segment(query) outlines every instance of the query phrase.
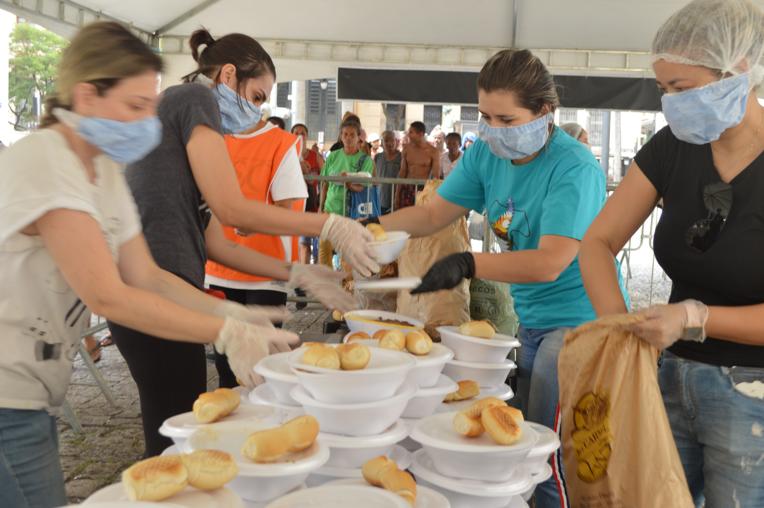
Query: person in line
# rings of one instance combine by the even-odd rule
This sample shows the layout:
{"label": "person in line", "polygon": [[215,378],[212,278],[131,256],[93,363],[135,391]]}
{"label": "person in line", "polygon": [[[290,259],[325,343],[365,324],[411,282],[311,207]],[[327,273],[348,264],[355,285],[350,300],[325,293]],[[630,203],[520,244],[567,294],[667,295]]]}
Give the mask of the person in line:
{"label": "person in line", "polygon": [[461,150],[464,152],[476,141],[477,137],[475,133],[470,131],[464,134],[463,139]]}
{"label": "person in line", "polygon": [[446,135],[445,140],[446,151],[441,156],[440,164],[441,172],[440,178],[445,179],[453,170],[460,159],[463,153],[460,148],[462,143],[461,136],[458,132],[453,132]]}
{"label": "person in line", "polygon": [[[376,171],[376,176],[384,178],[397,178],[400,172],[401,158],[401,153],[398,149],[398,142],[394,131],[387,130],[382,133],[382,152],[377,155],[374,160]],[[382,214],[388,214],[392,209],[392,184],[380,184],[380,208]]]}
{"label": "person in line", "polygon": [[[477,83],[480,118],[478,140],[465,152],[457,166],[427,204],[404,209],[378,219],[386,230],[405,230],[415,237],[430,235],[463,216],[470,210],[487,211],[489,221],[502,249],[501,253],[456,253],[436,262],[423,277],[423,282],[412,294],[453,288],[464,279],[478,278],[510,283],[516,311],[520,319],[517,392],[512,404],[521,409],[527,419],[559,431],[557,361],[566,330],[594,319],[595,314],[584,290],[577,259],[581,238],[606,201],[605,177],[590,151],[553,125],[554,113],[559,104],[555,83],[540,59],[527,50],[503,50],[491,57],[480,71]],[[536,489],[536,506],[542,508],[559,507],[565,495],[559,452],[553,459],[554,476]]]}
{"label": "person in line", "polygon": [[[440,152],[426,141],[426,126],[421,121],[415,121],[410,126],[408,132],[409,142],[402,151],[402,162],[399,177],[413,179],[428,179],[440,177]],[[421,190],[424,186],[408,185],[399,185],[396,190],[396,209],[414,206],[417,190]]]}
{"label": "person in line", "polygon": [[662,96],[662,109],[668,123],[638,152],[623,180],[583,240],[580,263],[586,289],[599,316],[627,311],[617,287],[613,257],[654,210],[659,199],[663,198],[663,210],[655,232],[654,247],[656,259],[673,283],[668,303],[641,312],[646,321],[631,328],[638,336],[662,351],[658,379],[668,417],[692,496],[698,507],[764,506],[764,438],[761,431],[764,420],[764,286],[764,208],[764,110],[755,96],[764,78],[764,12],[749,0],[695,0],[671,16],[657,32],[652,47],[654,73]]}
{"label": "person in line", "polygon": [[[163,126],[162,143],[144,158],[128,166],[126,177],[137,203],[149,248],[160,266],[200,289],[204,288],[205,265],[208,256],[247,273],[226,258],[243,254],[258,254],[251,250],[225,246],[224,241],[215,241],[215,250],[210,250],[207,237],[220,240],[219,225],[234,227],[244,234],[258,234],[319,236],[330,241],[351,265],[357,265],[365,274],[378,269],[369,246],[371,235],[353,221],[338,216],[300,213],[246,198],[241,192],[223,135],[247,132],[262,119],[261,105],[266,102],[275,81],[275,68],[269,55],[256,40],[242,34],[230,34],[215,40],[206,30],[197,30],[190,38],[191,53],[199,67],[185,78],[186,83],[165,89],[158,107],[158,116]],[[194,401],[207,387],[206,358],[203,346],[195,344],[166,343],[114,320],[109,322],[112,335],[138,386],[148,456],[159,455],[171,442],[157,432],[165,419],[190,410]],[[262,255],[260,259],[271,268],[257,271],[260,275],[278,278],[283,277],[284,263]],[[290,286],[306,287],[298,280],[307,266],[293,265],[289,271]],[[315,272],[307,280],[322,279],[331,284],[333,275]],[[243,384],[251,389],[256,378],[237,375]],[[261,309],[264,317],[273,317],[275,312]]]}
{"label": "person in line", "polygon": [[[361,123],[360,117],[350,111],[348,111],[343,114],[340,124],[341,125],[348,120],[356,122],[360,127]],[[337,141],[331,146],[329,151],[332,152],[343,149],[344,148],[344,144],[342,140],[342,136],[340,131]],[[360,148],[361,135],[358,136],[359,148]],[[362,133],[364,131],[361,129]]]}
{"label": "person in line", "polygon": [[[372,159],[364,152],[359,149],[360,124],[350,118],[342,123],[340,129],[344,149],[330,152],[322,171],[322,176],[346,176],[352,174],[363,173],[373,176],[374,166]],[[323,186],[321,201],[321,208],[325,213],[340,215],[346,214],[346,192],[359,192],[365,189],[364,185],[356,184],[347,184],[332,183]],[[332,268],[334,247],[331,241],[321,239],[319,247],[319,263]]]}
{"label": "person in line", "polygon": [[574,122],[571,122],[560,125],[561,129],[569,135],[578,141],[585,145],[589,146],[589,139],[588,132],[579,124]]}
{"label": "person in line", "polygon": [[[308,150],[307,143],[309,132],[306,124],[298,123],[292,127],[291,132],[299,138],[302,146],[300,160],[301,168],[304,175],[310,175],[319,176],[325,162],[316,142]],[[300,262],[307,264],[318,262],[318,239],[315,237],[302,237],[300,248]],[[308,192],[308,197],[305,208],[307,212],[319,212],[320,190],[320,181],[306,181]],[[298,304],[298,308],[304,308],[304,304]]]}
{"label": "person in line", "polygon": [[286,130],[286,125],[284,121],[281,117],[275,116],[270,116],[267,121],[269,123],[277,127],[282,130]]}
{"label": "person in line", "polygon": [[[0,361],[0,506],[50,508],[67,504],[59,455],[55,418],[48,413],[64,403],[79,339],[89,324],[91,312],[156,337],[160,345],[193,344],[203,349],[205,342],[238,358],[234,369],[241,378],[250,377],[251,367],[273,347],[283,348],[299,340],[294,334],[270,328],[262,313],[234,303],[224,304],[156,265],[147,247],[136,206],[123,175],[123,166],[143,157],[160,143],[162,126],[156,116],[161,59],[127,29],[114,22],[97,22],[80,29],[63,53],[57,73],[55,92],[48,99],[42,127],[0,154],[0,209],[4,218],[0,226],[0,282],[12,290],[0,293],[0,342],[4,348]],[[162,370],[168,381],[182,369],[176,357],[168,356]]]}

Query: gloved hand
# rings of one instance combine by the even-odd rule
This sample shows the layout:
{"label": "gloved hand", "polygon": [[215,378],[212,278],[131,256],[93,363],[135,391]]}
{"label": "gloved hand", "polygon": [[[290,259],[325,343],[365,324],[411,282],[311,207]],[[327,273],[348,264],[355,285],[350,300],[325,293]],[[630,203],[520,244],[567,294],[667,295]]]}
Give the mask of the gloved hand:
{"label": "gloved hand", "polygon": [[246,387],[250,389],[263,382],[262,378],[254,373],[253,368],[261,359],[267,356],[271,345],[278,345],[278,349],[284,349],[289,350],[289,344],[296,344],[300,341],[297,334],[274,328],[270,323],[267,327],[244,322],[230,317],[226,317],[224,323],[214,343],[214,347],[219,353],[227,355],[229,365],[239,381]]}
{"label": "gloved hand", "polygon": [[348,263],[364,277],[368,277],[374,273],[378,272],[380,268],[375,259],[375,255],[369,243],[374,241],[373,235],[357,222],[334,214],[330,214],[324,225],[319,239],[329,241]]}
{"label": "gloved hand", "polygon": [[272,306],[244,305],[228,300],[224,300],[213,311],[214,315],[221,317],[229,317],[250,323],[264,325],[269,325],[273,323],[281,323],[285,322],[291,317],[291,313],[284,307]]}
{"label": "gloved hand", "polygon": [[431,292],[446,289],[451,289],[455,287],[464,279],[470,279],[474,277],[475,273],[475,263],[473,255],[469,252],[463,252],[449,255],[433,264],[423,278],[421,284],[416,288],[411,291],[412,295]]}
{"label": "gloved hand", "polygon": [[288,284],[291,288],[301,288],[316,298],[326,307],[333,310],[338,310],[343,313],[358,308],[358,304],[350,293],[342,288],[341,283],[347,274],[335,271],[323,265],[292,264],[290,270],[290,278]]}
{"label": "gloved hand", "polygon": [[668,348],[678,340],[690,340],[700,342],[705,341],[705,324],[708,318],[708,307],[695,300],[687,300],[674,304],[653,306],[636,314],[645,317],[644,321],[631,325],[627,328],[636,335],[660,350]]}

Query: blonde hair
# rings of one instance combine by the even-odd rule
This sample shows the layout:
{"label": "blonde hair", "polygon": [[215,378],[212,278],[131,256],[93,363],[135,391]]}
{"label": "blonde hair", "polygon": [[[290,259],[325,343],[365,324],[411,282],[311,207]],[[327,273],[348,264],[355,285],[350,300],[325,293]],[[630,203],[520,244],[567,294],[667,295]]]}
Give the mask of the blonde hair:
{"label": "blonde hair", "polygon": [[103,94],[122,80],[149,71],[161,72],[163,68],[162,59],[148,46],[119,23],[113,22],[95,22],[84,27],[77,33],[63,53],[58,67],[55,82],[55,92],[46,98],[45,107],[45,114],[41,122],[41,128],[54,124],[58,121],[52,114],[54,108],[72,109],[72,92],[76,84],[86,82],[94,85],[99,94]]}

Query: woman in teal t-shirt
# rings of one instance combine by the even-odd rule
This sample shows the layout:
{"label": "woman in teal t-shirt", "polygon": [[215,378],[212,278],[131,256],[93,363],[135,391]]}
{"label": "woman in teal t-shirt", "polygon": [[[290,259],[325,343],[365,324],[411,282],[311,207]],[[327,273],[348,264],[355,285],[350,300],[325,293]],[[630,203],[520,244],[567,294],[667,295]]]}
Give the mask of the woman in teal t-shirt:
{"label": "woman in teal t-shirt", "polygon": [[[473,277],[510,283],[521,326],[519,336],[522,344],[518,358],[518,389],[513,404],[522,409],[527,419],[556,429],[557,388],[557,359],[565,330],[596,318],[584,289],[577,260],[580,240],[606,201],[606,186],[604,173],[588,149],[553,124],[553,113],[559,102],[553,79],[539,59],[526,50],[504,50],[493,56],[482,68],[477,81],[480,113],[479,139],[467,150],[434,199],[424,206],[413,207],[379,218],[386,230],[406,230],[414,236],[429,235],[464,215],[468,209],[487,212],[492,229],[500,240],[502,252],[495,254],[475,254],[468,252],[451,255],[435,263],[412,294],[453,288],[465,278]],[[563,484],[555,467],[556,476],[537,488],[537,507],[560,506]]]}

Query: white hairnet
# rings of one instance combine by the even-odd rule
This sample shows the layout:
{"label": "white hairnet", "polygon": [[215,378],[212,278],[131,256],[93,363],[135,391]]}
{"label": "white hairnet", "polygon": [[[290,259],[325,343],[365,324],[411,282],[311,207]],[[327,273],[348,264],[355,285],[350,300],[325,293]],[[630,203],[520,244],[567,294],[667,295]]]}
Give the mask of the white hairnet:
{"label": "white hairnet", "polygon": [[662,59],[671,62],[703,66],[735,75],[750,71],[750,82],[752,86],[758,85],[764,78],[764,12],[749,0],[694,0],[671,16],[661,27],[655,37],[652,50],[654,61]]}

